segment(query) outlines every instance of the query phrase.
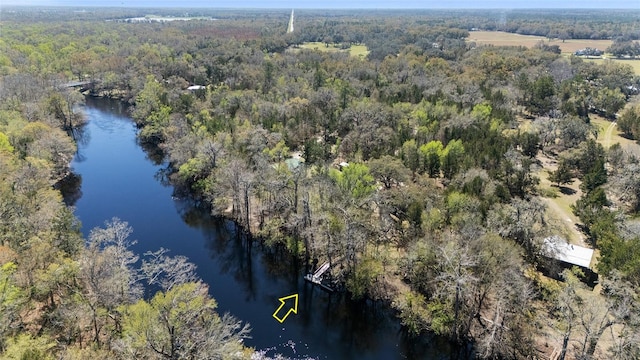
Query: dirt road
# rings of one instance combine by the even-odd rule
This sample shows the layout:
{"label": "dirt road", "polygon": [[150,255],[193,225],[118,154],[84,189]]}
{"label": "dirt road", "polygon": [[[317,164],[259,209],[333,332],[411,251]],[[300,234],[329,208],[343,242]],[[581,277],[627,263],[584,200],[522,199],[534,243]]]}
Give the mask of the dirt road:
{"label": "dirt road", "polygon": [[603,136],[602,144],[605,149],[607,149],[612,145],[611,142],[613,135],[614,130],[617,124],[615,121],[611,123],[606,129]]}
{"label": "dirt road", "polygon": [[[579,230],[578,226],[580,223],[579,219],[572,213],[570,206],[576,202],[581,197],[580,181],[576,179],[573,183],[565,187],[573,190],[573,194],[565,194],[559,193],[557,197],[553,198],[545,197],[539,197],[547,206],[548,215],[551,221],[555,221],[561,236],[566,237],[569,242],[581,246],[586,246],[584,234]],[[550,171],[554,171],[558,168],[556,161],[542,154],[538,154],[537,158],[540,162],[542,166],[541,171],[537,174],[540,179],[540,186],[545,187],[553,187],[548,178]]]}

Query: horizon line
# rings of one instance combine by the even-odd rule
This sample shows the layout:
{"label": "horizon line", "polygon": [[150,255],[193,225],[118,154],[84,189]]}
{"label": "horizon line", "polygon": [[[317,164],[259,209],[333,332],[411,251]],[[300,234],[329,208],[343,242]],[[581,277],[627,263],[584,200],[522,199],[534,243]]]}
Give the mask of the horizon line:
{"label": "horizon line", "polygon": [[154,6],[142,5],[137,6],[88,4],[86,5],[62,5],[58,4],[38,5],[18,3],[0,3],[0,8],[7,7],[34,8],[82,8],[105,9],[208,9],[231,10],[246,10],[250,9],[261,10],[299,9],[308,10],[634,10],[640,12],[640,8],[632,7],[627,8],[621,7],[519,7],[454,7],[356,7],[302,7],[278,6],[266,7],[244,6],[233,7],[225,6],[216,7],[212,6],[201,6],[197,5],[187,6],[166,6],[158,5]]}

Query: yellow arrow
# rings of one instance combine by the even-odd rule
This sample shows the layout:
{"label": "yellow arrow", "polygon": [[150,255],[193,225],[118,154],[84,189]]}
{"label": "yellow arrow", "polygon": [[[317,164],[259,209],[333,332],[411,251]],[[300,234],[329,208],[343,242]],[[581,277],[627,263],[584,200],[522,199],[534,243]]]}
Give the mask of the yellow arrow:
{"label": "yellow arrow", "polygon": [[[281,304],[278,308],[273,314],[273,317],[281,323],[283,323],[285,320],[289,315],[291,313],[297,314],[298,302],[298,294],[294,294],[284,297],[278,299],[281,303]],[[278,314],[280,311],[285,305],[289,299],[293,299],[295,301],[294,302],[293,306],[290,305],[283,316],[279,318]]]}

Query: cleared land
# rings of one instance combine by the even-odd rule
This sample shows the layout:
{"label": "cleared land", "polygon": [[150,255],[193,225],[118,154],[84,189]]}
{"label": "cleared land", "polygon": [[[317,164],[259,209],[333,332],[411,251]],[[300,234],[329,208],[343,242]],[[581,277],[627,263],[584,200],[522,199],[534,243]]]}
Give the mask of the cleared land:
{"label": "cleared land", "polygon": [[585,238],[579,227],[581,224],[580,220],[572,213],[571,206],[578,200],[582,194],[580,187],[580,181],[576,179],[570,184],[566,184],[559,188],[549,181],[549,174],[557,169],[557,161],[539,153],[537,159],[542,166],[539,172],[536,174],[540,180],[538,187],[543,193],[553,192],[555,197],[541,197],[540,199],[547,204],[547,211],[553,226],[559,234],[566,238],[570,243],[582,246],[588,246],[585,242]]}
{"label": "cleared land", "polygon": [[183,21],[202,20],[211,21],[216,19],[209,17],[200,16],[196,17],[176,17],[170,16],[150,15],[146,15],[143,17],[137,17],[122,19],[124,20],[117,19],[114,21],[118,21],[135,22],[133,23],[142,22],[164,22]]}
{"label": "cleared land", "polygon": [[[617,127],[617,123],[606,119],[600,116],[591,114],[590,117],[590,122],[597,128],[598,132],[597,140],[606,150],[613,144],[618,143],[621,145],[622,149],[637,156],[640,156],[640,144],[634,140],[624,137]],[[625,108],[628,108],[640,104],[640,96],[635,96],[630,99]]]}
{"label": "cleared land", "polygon": [[369,52],[366,45],[351,45],[349,49],[342,49],[339,44],[328,44],[321,42],[308,42],[300,45],[296,48],[305,49],[316,50],[326,52],[348,52],[351,56],[363,58],[367,56]]}
{"label": "cleared land", "polygon": [[[549,45],[558,45],[562,53],[566,55],[572,54],[579,50],[589,47],[599,49],[604,51],[612,44],[612,40],[569,39],[564,41],[557,39],[550,40],[541,36],[523,35],[504,32],[492,31],[472,31],[467,41],[474,42],[479,45],[512,46],[519,46],[532,47],[542,41]],[[592,61],[600,64],[609,60],[621,63],[631,65],[634,70],[635,74],[640,75],[640,59],[619,59],[604,55],[607,58],[582,58],[587,61]]]}
{"label": "cleared land", "polygon": [[557,39],[550,40],[545,37],[540,36],[524,35],[495,31],[471,31],[469,35],[468,41],[472,41],[479,45],[491,44],[498,46],[520,46],[533,47],[542,40],[549,45],[558,45],[563,53],[574,53],[575,51],[589,47],[599,49],[604,51],[612,44],[612,40],[569,39],[564,41]]}
{"label": "cleared land", "polygon": [[[558,221],[554,225],[561,235],[567,238],[569,242],[583,246],[591,247],[585,241],[585,236],[580,230],[581,221],[573,213],[570,206],[576,202],[582,194],[580,187],[580,181],[576,179],[573,183],[564,185],[562,190],[549,181],[549,173],[556,170],[557,166],[557,161],[548,157],[543,154],[539,154],[537,158],[542,168],[536,173],[540,180],[538,187],[541,192],[548,196],[542,196],[541,200],[547,204],[547,211],[551,219]],[[608,120],[596,115],[590,115],[591,123],[598,128],[598,133],[597,140],[606,149],[616,143],[620,143],[622,149],[630,153],[640,156],[640,144],[632,140],[623,137],[617,128],[616,123]],[[598,256],[594,256],[591,268],[595,268],[596,260]],[[631,100],[630,104],[640,102],[640,98]],[[531,125],[523,122],[520,127],[526,127]]]}
{"label": "cleared land", "polygon": [[591,58],[585,59],[585,61],[589,61],[601,64],[609,60],[623,64],[627,64],[631,66],[632,66],[636,75],[640,75],[640,59],[619,59],[607,57],[606,59],[601,58],[597,58],[593,59]]}
{"label": "cleared land", "polygon": [[617,128],[616,123],[612,122],[601,117],[591,116],[591,123],[598,127],[598,136],[597,141],[602,144],[605,149],[616,143],[620,143],[622,149],[637,156],[640,156],[640,146],[636,141],[623,137],[619,130]]}

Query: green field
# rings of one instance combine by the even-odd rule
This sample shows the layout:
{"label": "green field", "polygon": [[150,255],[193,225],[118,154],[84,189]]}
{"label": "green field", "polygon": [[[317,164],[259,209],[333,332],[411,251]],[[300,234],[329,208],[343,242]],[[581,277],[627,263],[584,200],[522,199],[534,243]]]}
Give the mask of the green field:
{"label": "green field", "polygon": [[591,123],[598,128],[598,134],[597,141],[603,145],[603,147],[607,148],[616,143],[621,145],[622,149],[637,156],[640,155],[640,145],[636,141],[623,137],[618,130],[614,123],[601,117],[591,115]]}
{"label": "green field", "polygon": [[300,45],[296,48],[302,49],[306,49],[315,50],[326,52],[349,52],[350,55],[355,57],[364,58],[369,54],[369,50],[367,49],[366,45],[351,45],[349,49],[341,49],[339,44],[326,44],[322,42],[308,42]]}
{"label": "green field", "polygon": [[589,61],[601,64],[609,60],[623,64],[627,64],[631,66],[632,66],[636,75],[640,75],[640,59],[635,59],[631,60],[623,59],[608,58],[606,59],[585,59],[585,61]]}

